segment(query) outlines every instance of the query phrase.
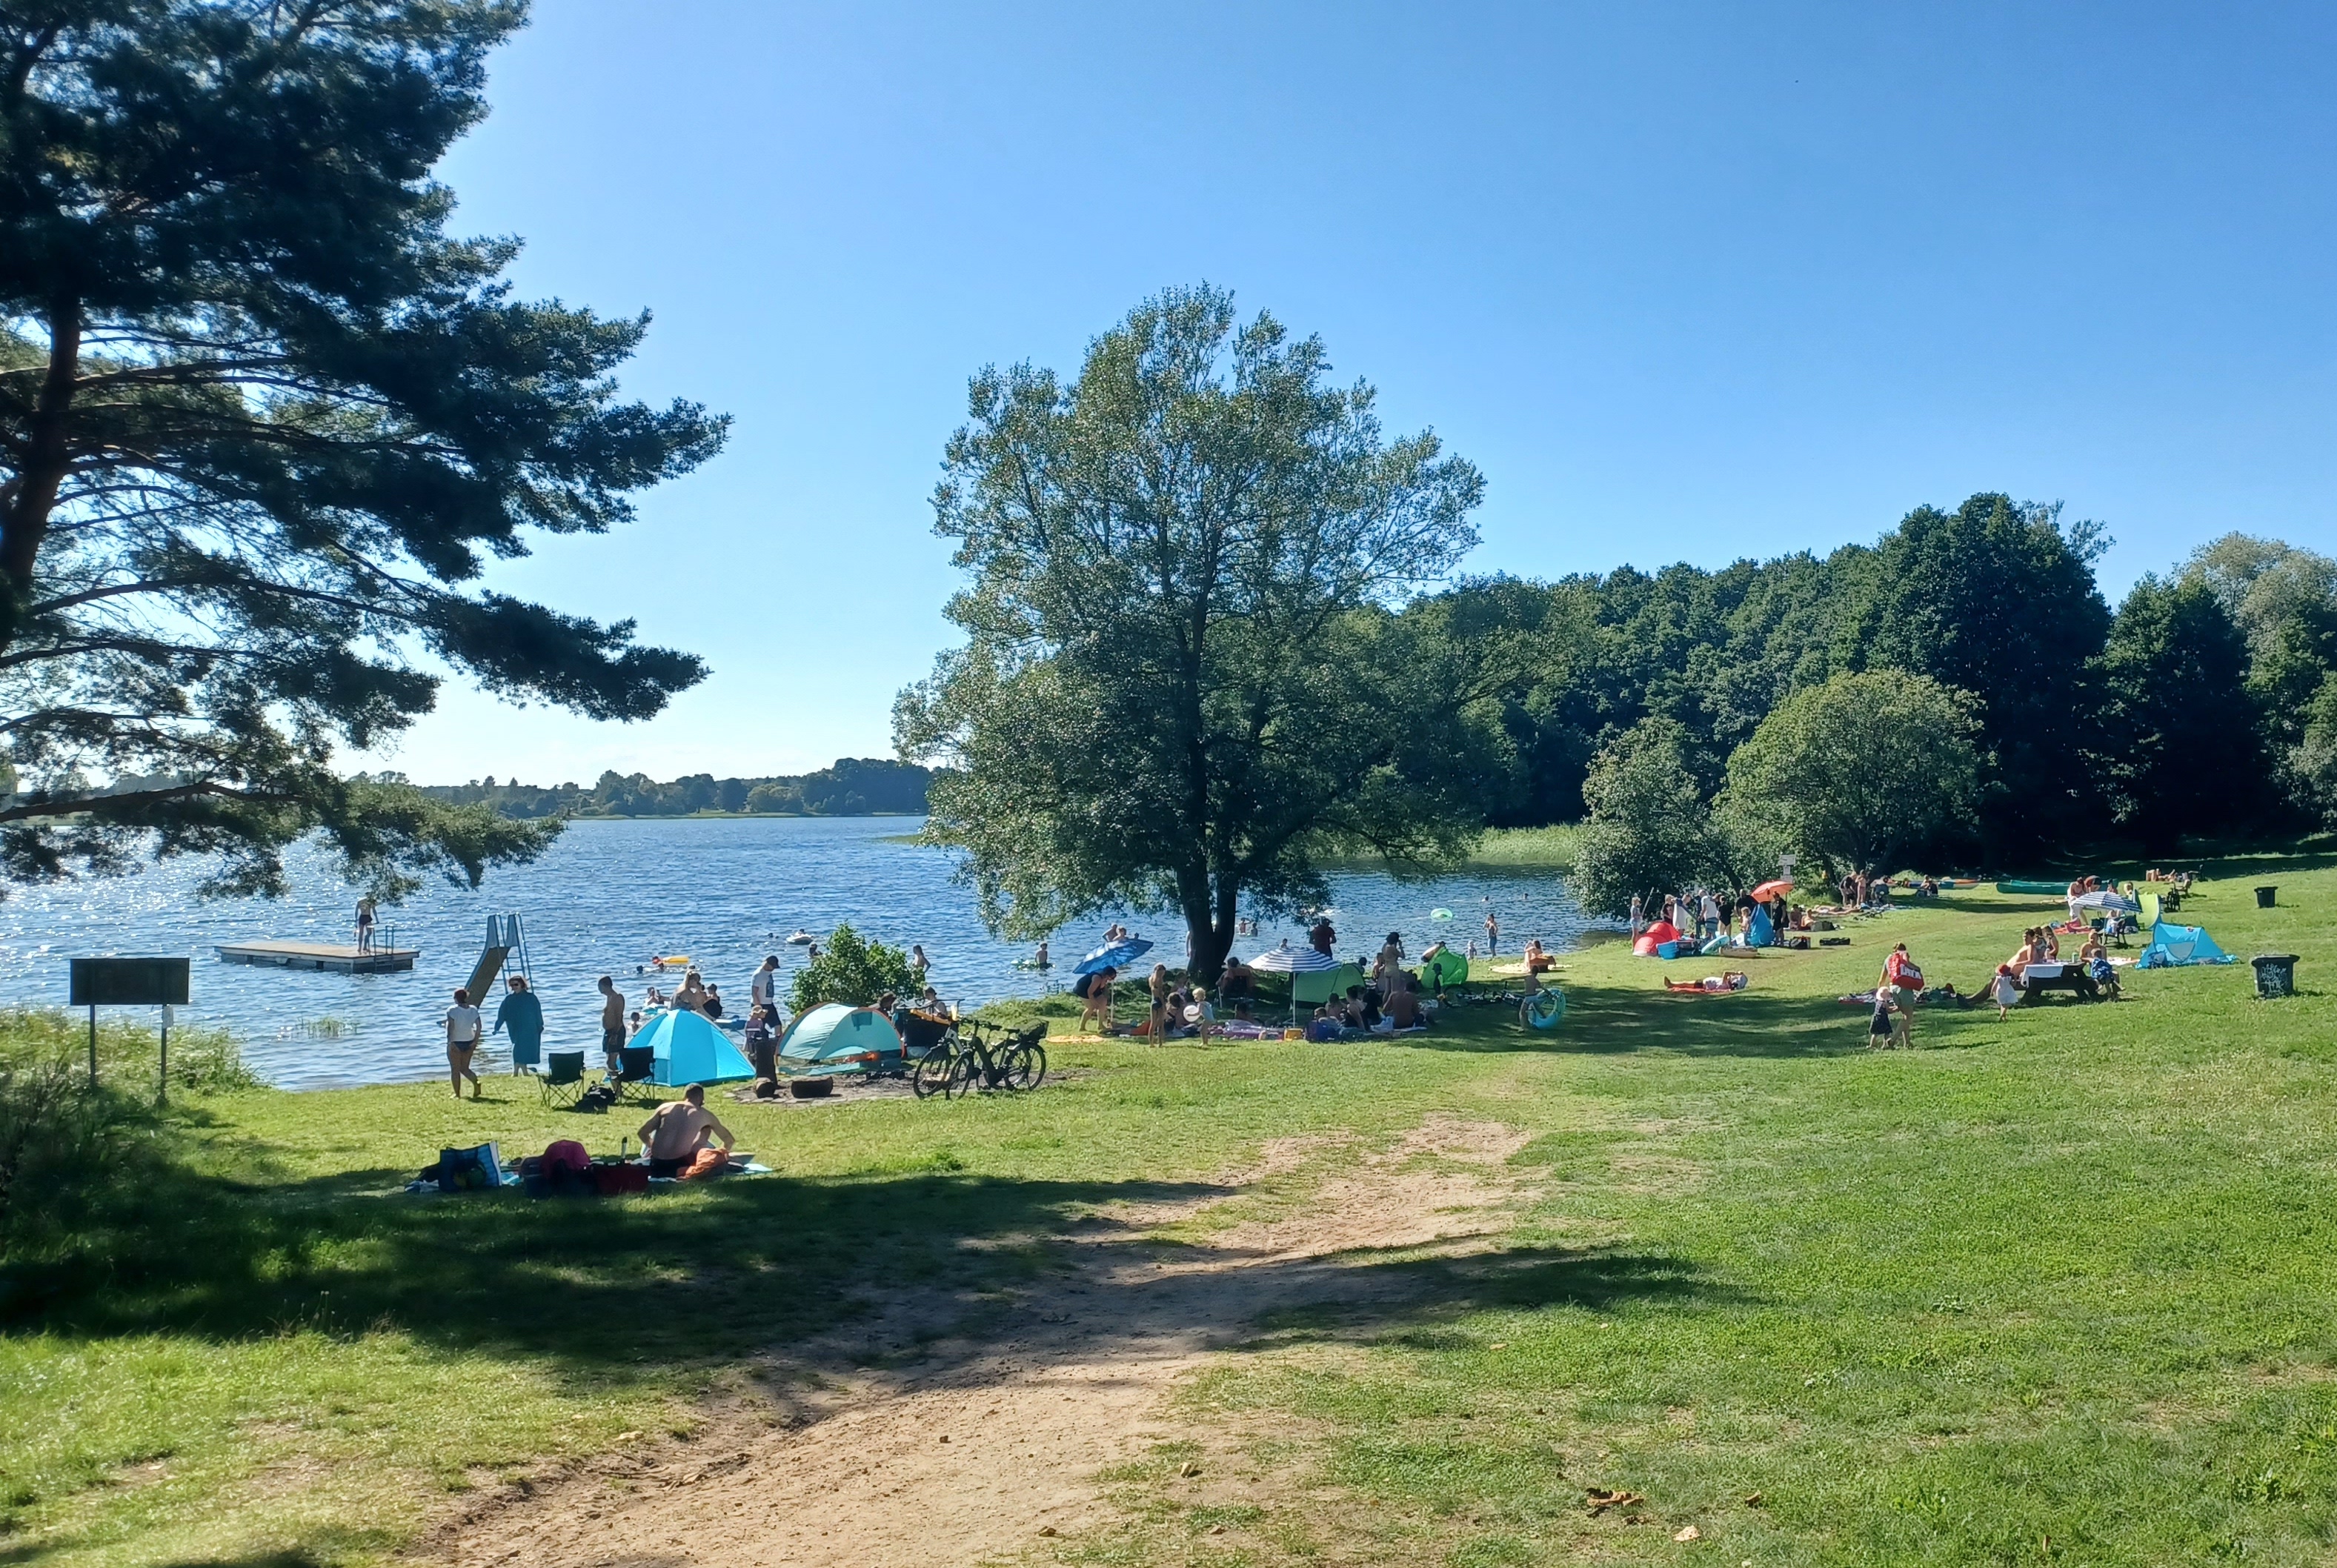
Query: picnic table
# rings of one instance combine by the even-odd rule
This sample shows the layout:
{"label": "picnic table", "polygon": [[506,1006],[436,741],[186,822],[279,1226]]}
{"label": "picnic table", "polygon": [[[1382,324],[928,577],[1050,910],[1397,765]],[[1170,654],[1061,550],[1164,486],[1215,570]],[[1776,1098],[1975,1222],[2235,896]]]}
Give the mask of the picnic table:
{"label": "picnic table", "polygon": [[2099,987],[2081,963],[2058,963],[2055,964],[2032,964],[2028,966],[2022,986],[2021,1003],[2025,1005],[2040,1002],[2047,992],[2066,991],[2084,1000],[2097,1001],[2101,998]]}

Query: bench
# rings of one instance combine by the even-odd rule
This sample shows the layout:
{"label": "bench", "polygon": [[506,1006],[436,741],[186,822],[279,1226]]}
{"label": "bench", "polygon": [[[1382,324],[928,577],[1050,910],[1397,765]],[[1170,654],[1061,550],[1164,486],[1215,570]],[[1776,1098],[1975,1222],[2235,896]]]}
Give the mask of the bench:
{"label": "bench", "polygon": [[2084,1000],[2100,1001],[2100,989],[2082,964],[2065,963],[2061,964],[2033,964],[2029,966],[2022,986],[2022,1005],[2039,1003],[2047,992],[2066,991]]}

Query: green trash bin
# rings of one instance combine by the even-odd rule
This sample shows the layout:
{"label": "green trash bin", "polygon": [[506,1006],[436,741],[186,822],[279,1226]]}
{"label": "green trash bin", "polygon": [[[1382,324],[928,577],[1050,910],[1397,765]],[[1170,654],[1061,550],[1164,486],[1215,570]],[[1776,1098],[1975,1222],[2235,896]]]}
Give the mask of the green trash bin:
{"label": "green trash bin", "polygon": [[2299,957],[2293,955],[2258,955],[2249,960],[2254,971],[2256,994],[2261,998],[2278,998],[2294,995],[2294,968]]}

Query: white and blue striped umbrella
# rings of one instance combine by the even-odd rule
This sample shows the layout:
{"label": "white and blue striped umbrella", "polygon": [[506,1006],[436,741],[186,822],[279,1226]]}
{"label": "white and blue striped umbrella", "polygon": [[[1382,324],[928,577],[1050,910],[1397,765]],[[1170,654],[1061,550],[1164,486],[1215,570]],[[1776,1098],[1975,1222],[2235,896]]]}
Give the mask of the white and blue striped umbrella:
{"label": "white and blue striped umbrella", "polygon": [[1286,945],[1265,952],[1256,958],[1247,961],[1251,968],[1274,973],[1314,973],[1335,969],[1340,966],[1339,961],[1311,947],[1294,948]]}

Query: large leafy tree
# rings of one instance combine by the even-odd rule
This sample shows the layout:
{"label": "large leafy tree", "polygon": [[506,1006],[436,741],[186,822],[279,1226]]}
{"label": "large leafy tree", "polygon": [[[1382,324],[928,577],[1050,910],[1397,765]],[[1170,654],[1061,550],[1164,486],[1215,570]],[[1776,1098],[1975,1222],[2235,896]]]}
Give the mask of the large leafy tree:
{"label": "large leafy tree", "polygon": [[515,299],[501,278],[516,244],[451,235],[452,196],[430,173],[447,146],[483,115],[483,57],[524,18],[512,0],[0,0],[0,738],[15,791],[0,803],[0,856],[19,878],[120,862],[139,848],[223,855],[218,887],[274,889],[284,844],[321,828],[357,872],[395,891],[427,867],[475,880],[485,863],[533,851],[544,831],[435,806],[398,786],[337,778],[334,750],[378,743],[432,706],[436,681],[425,655],[497,691],[611,719],[645,716],[702,672],[691,656],[634,645],[630,623],[603,625],[476,586],[485,563],[525,554],[527,532],[599,532],[631,516],[629,494],[700,462],[719,446],[724,424],[688,403],[659,410],[620,400],[611,380],[647,324]]}
{"label": "large leafy tree", "polygon": [[1876,549],[1870,595],[1852,610],[1870,623],[1864,663],[1910,670],[1978,698],[1979,741],[1986,764],[1980,818],[1987,848],[1998,859],[2017,859],[2098,830],[2098,816],[2088,789],[2097,697],[2089,683],[2090,662],[2104,645],[2110,615],[2095,585],[2091,564],[2107,542],[2093,524],[2061,524],[2058,507],[2019,505],[2004,495],[1982,493],[1951,513],[1918,507]]}
{"label": "large leafy tree", "polygon": [[1481,479],[1428,434],[1384,440],[1368,386],[1333,387],[1320,341],[1292,338],[1268,316],[1239,326],[1230,295],[1206,286],[1150,299],[1092,344],[1075,382],[1027,365],[973,380],[970,420],[950,440],[934,507],[969,581],[946,611],[967,639],[901,700],[895,719],[903,755],[948,763],[930,791],[933,834],[962,849],[989,918],[1001,929],[1031,934],[1115,903],[1173,910],[1185,920],[1198,969],[1212,972],[1227,950],[1242,905],[1280,906],[1322,896],[1318,860],[1335,848],[1368,848],[1407,867],[1440,863],[1472,842],[1503,753],[1487,666],[1504,641],[1455,635],[1446,607],[1432,602],[1398,612],[1403,596],[1450,571],[1470,545]]}
{"label": "large leafy tree", "polygon": [[1618,917],[1627,915],[1632,897],[1683,890],[1715,873],[1728,858],[1719,846],[1717,826],[1691,770],[1687,734],[1677,720],[1658,716],[1642,720],[1599,751],[1587,772],[1582,793],[1588,808],[1571,885],[1590,913]]}
{"label": "large leafy tree", "polygon": [[1902,669],[1841,673],[1780,703],[1731,757],[1721,813],[1770,841],[1798,850],[1833,874],[1887,872],[1903,867],[1911,857],[1939,853],[1973,825],[1981,762],[1971,739],[1979,729],[1970,697]]}
{"label": "large leafy tree", "polygon": [[2246,689],[2259,710],[2266,745],[2293,803],[2317,818],[2326,792],[2322,776],[2329,757],[2324,740],[2308,741],[2308,729],[2321,704],[2320,694],[2337,675],[2337,561],[2313,551],[2234,533],[2201,547],[2186,561],[2182,576],[2205,583],[2244,636],[2247,651]]}
{"label": "large leafy tree", "polygon": [[2184,834],[2214,835],[2254,826],[2270,799],[2270,774],[2260,727],[2247,691],[2248,653],[2244,636],[2205,579],[2195,575],[2170,582],[2146,575],[2122,603],[2100,661],[2105,697],[2101,769],[2116,819],[2156,854],[2172,853]]}

